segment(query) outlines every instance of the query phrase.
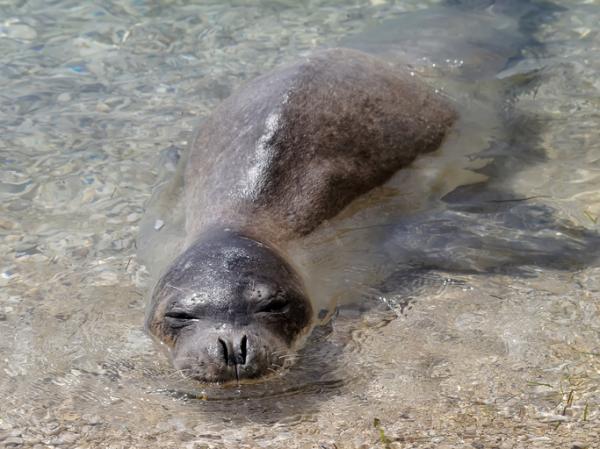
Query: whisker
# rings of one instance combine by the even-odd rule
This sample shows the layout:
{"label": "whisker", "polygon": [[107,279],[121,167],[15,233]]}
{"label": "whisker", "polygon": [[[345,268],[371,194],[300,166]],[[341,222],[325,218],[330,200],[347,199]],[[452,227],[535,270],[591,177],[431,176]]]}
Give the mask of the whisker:
{"label": "whisker", "polygon": [[185,378],[189,373],[192,370],[188,369],[177,369],[179,370],[175,370],[167,375],[167,378],[174,378],[178,376]]}

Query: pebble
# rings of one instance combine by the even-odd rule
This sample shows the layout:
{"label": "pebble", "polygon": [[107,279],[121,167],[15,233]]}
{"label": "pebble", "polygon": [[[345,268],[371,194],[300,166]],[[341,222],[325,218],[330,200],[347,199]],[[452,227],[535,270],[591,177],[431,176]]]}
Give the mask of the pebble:
{"label": "pebble", "polygon": [[164,225],[165,224],[163,220],[159,219],[157,219],[154,224],[154,230],[159,231]]}
{"label": "pebble", "polygon": [[23,445],[24,441],[21,437],[9,437],[3,441],[3,443],[7,448],[14,447],[18,447],[22,445]]}
{"label": "pebble", "polygon": [[102,420],[100,416],[99,415],[95,415],[87,416],[87,415],[83,417],[86,420],[88,424],[93,425],[97,425],[102,423]]}
{"label": "pebble", "polygon": [[110,106],[105,103],[99,102],[96,106],[96,111],[99,112],[105,113],[110,112],[111,109]]}
{"label": "pebble", "polygon": [[14,228],[15,224],[11,221],[7,219],[3,218],[0,217],[0,228],[3,229],[9,230]]}
{"label": "pebble", "polygon": [[22,437],[25,443],[29,445],[33,445],[36,444],[41,443],[41,439],[37,436],[29,435],[23,435]]}
{"label": "pebble", "polygon": [[141,214],[137,213],[133,212],[135,213],[130,213],[126,218],[127,222],[132,223],[137,221],[141,218]]}
{"label": "pebble", "polygon": [[49,423],[41,429],[43,433],[49,436],[53,436],[58,434],[62,429],[60,425],[56,422],[53,422]]}
{"label": "pebble", "polygon": [[14,19],[8,19],[0,28],[0,36],[4,36],[15,39],[24,40],[32,40],[36,38],[37,34],[36,30],[29,26],[23,23],[20,23]]}
{"label": "pebble", "polygon": [[179,432],[177,433],[177,437],[179,441],[184,442],[192,440],[195,438],[195,435],[191,433],[183,431],[184,432]]}
{"label": "pebble", "polygon": [[562,422],[569,421],[571,418],[568,416],[553,414],[544,414],[541,418],[542,422]]}
{"label": "pebble", "polygon": [[96,285],[113,285],[117,283],[118,281],[118,274],[114,272],[110,271],[104,271],[100,273],[99,273],[96,279]]}
{"label": "pebble", "polygon": [[5,279],[9,279],[12,278],[15,274],[12,270],[8,269],[1,272],[0,276]]}
{"label": "pebble", "polygon": [[57,96],[57,101],[62,102],[69,102],[71,99],[72,98],[70,93],[64,92]]}
{"label": "pebble", "polygon": [[78,440],[80,437],[79,435],[74,433],[70,432],[67,431],[62,433],[56,437],[50,440],[50,444],[54,445],[58,445],[71,444]]}

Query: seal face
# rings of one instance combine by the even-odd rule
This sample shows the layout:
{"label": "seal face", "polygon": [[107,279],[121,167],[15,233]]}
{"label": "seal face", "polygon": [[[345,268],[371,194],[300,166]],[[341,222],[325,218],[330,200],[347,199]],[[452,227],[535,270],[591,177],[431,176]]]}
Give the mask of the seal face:
{"label": "seal face", "polygon": [[374,57],[349,49],[333,49],[318,53],[296,64],[276,70],[254,80],[221,104],[201,126],[191,146],[184,175],[186,226],[185,249],[166,270],[154,288],[146,323],[150,332],[170,348],[175,367],[192,377],[206,382],[224,382],[262,377],[285,365],[301,337],[311,330],[313,311],[300,277],[285,253],[286,243],[310,233],[324,221],[334,216],[358,196],[383,183],[399,169],[411,163],[419,154],[436,150],[457,116],[445,100],[420,81]]}
{"label": "seal face", "polygon": [[148,329],[171,347],[174,366],[185,374],[202,381],[217,382],[256,378],[282,367],[288,359],[287,355],[298,337],[305,332],[311,321],[313,312],[300,280],[288,263],[271,248],[254,240],[230,231],[215,231],[207,234],[206,238],[192,245],[176,259],[154,289],[152,305],[147,319]]}

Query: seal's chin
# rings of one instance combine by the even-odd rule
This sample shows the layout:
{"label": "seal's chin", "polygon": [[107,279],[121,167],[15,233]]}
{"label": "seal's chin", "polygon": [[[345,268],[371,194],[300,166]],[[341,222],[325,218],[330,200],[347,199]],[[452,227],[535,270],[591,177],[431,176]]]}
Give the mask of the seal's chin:
{"label": "seal's chin", "polygon": [[281,369],[290,364],[293,357],[291,349],[284,341],[267,331],[249,326],[238,328],[224,326],[218,330],[213,329],[207,330],[200,327],[183,332],[179,336],[172,352],[173,364],[184,376],[206,383],[218,383],[222,384],[233,383],[249,383],[277,374]]}

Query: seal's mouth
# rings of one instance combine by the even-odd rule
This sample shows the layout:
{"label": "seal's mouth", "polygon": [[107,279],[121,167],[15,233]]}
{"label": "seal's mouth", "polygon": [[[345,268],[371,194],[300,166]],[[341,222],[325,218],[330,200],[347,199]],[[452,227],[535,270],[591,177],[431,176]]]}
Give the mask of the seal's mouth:
{"label": "seal's mouth", "polygon": [[285,359],[281,365],[269,368],[267,372],[261,373],[255,377],[245,377],[243,367],[236,365],[232,368],[235,372],[234,378],[229,373],[225,373],[221,378],[217,379],[213,377],[207,378],[205,373],[198,373],[194,374],[192,369],[187,376],[184,369],[181,373],[186,377],[195,381],[203,385],[211,385],[226,388],[236,388],[243,386],[259,385],[269,381],[275,378],[279,378],[285,374],[293,364],[295,359],[294,354],[289,354]]}

